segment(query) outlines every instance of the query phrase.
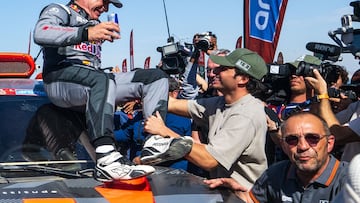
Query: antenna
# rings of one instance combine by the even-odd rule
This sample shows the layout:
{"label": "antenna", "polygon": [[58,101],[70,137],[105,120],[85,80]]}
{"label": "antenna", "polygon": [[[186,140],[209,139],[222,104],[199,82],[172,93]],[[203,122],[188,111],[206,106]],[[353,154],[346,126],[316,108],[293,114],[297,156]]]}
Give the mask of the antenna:
{"label": "antenna", "polygon": [[32,31],[30,29],[29,36],[28,49],[28,54],[30,55],[31,48],[31,44],[32,34],[31,35]]}
{"label": "antenna", "polygon": [[167,12],[165,2],[165,0],[163,0],[163,3],[165,15],[167,27],[168,37],[168,42],[173,42],[174,40],[175,39],[171,38],[170,33],[168,21]]}

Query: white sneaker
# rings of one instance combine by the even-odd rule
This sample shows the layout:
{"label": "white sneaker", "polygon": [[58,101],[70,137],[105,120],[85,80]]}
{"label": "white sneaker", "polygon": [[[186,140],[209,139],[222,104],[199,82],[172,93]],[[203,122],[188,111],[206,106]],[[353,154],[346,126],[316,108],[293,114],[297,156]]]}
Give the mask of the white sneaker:
{"label": "white sneaker", "polygon": [[110,182],[114,180],[126,180],[133,179],[149,175],[155,171],[154,167],[146,165],[136,165],[129,160],[118,152],[115,150],[105,154],[101,154],[97,153],[97,162],[95,168],[95,173],[94,178],[99,181],[106,182]]}
{"label": "white sneaker", "polygon": [[148,137],[144,145],[142,150],[140,159],[143,164],[155,165],[167,161],[180,159],[190,152],[193,144],[193,141],[191,137],[186,136],[178,138],[165,138],[161,136],[157,135],[153,135]]}

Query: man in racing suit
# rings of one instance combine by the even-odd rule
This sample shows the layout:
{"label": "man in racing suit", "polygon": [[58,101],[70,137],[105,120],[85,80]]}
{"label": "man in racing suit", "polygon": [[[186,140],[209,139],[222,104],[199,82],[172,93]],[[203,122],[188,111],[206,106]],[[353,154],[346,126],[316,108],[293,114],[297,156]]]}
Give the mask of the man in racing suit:
{"label": "man in racing suit", "polygon": [[138,70],[126,73],[112,73],[101,69],[101,46],[103,42],[119,39],[119,25],[112,22],[100,22],[99,17],[102,13],[108,11],[109,2],[119,8],[123,5],[117,0],[72,0],[67,5],[55,4],[50,4],[42,10],[34,32],[34,42],[42,46],[44,59],[43,71],[44,88],[49,98],[55,105],[85,112],[86,120],[90,138],[95,148],[96,154],[95,179],[102,181],[109,181],[121,179],[131,179],[147,175],[154,171],[154,167],[143,165],[135,165],[116,150],[113,132],[115,103],[131,99],[142,99],[144,104],[144,114],[146,118],[158,110],[165,119],[167,109],[168,89],[168,82],[167,75],[159,69]]}

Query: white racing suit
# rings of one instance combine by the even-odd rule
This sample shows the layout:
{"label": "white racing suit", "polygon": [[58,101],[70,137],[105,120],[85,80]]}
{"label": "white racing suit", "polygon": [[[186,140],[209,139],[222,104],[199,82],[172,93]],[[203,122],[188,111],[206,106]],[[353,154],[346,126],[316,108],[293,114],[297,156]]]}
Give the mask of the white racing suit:
{"label": "white racing suit", "polygon": [[123,73],[114,73],[104,72],[101,68],[101,46],[102,42],[91,42],[87,40],[87,27],[95,25],[100,22],[96,20],[89,20],[85,11],[76,5],[70,3],[67,5],[51,4],[44,8],[41,13],[34,32],[34,41],[42,47],[44,60],[43,71],[44,87],[50,100],[56,105],[64,108],[79,109],[85,112],[86,120],[90,138],[93,141],[98,138],[105,136],[113,137],[114,121],[114,112],[116,103],[135,99],[142,99],[144,108],[144,118],[152,115],[155,111],[159,111],[164,121],[167,111],[168,89],[168,75],[158,69],[150,69],[146,70],[140,69],[131,72]]}

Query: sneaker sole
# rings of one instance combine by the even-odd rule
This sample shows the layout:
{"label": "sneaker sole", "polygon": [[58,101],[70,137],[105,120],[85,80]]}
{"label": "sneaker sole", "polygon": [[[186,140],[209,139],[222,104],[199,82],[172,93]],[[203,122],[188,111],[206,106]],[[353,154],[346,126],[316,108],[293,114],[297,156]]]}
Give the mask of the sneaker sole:
{"label": "sneaker sole", "polygon": [[146,173],[140,174],[142,175],[138,175],[135,177],[131,177],[115,179],[111,178],[112,177],[108,174],[102,171],[103,170],[95,166],[95,170],[93,176],[95,180],[102,182],[109,182],[125,180],[132,180],[145,177],[152,174],[155,170],[154,171],[150,171]]}
{"label": "sneaker sole", "polygon": [[141,157],[140,159],[142,163],[143,164],[150,165],[154,165],[162,163],[167,161],[176,160],[182,158],[187,154],[186,149],[188,149],[192,144],[192,140],[182,139],[180,140],[176,140],[176,142],[172,143],[169,148],[165,153],[157,154],[157,155]]}

